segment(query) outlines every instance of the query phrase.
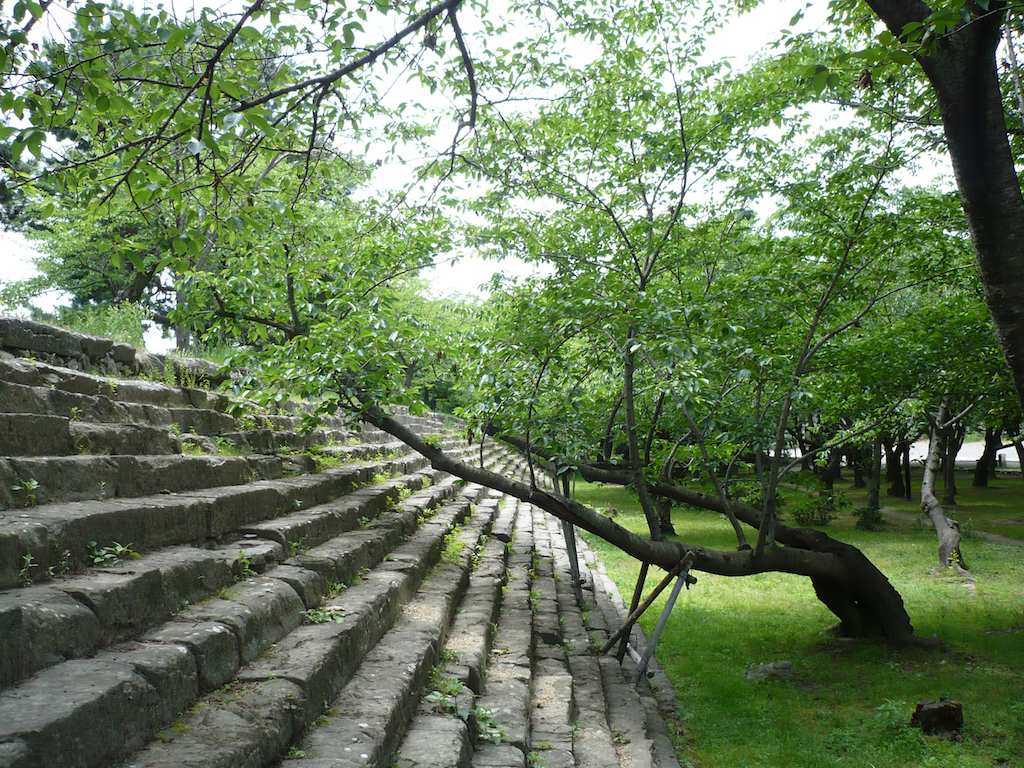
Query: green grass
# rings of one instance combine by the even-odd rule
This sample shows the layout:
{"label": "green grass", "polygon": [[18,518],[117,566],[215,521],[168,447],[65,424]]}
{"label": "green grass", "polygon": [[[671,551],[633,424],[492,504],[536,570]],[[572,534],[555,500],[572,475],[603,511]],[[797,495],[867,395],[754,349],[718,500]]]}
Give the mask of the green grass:
{"label": "green grass", "polygon": [[[809,579],[781,574],[730,578],[698,573],[699,583],[679,600],[658,649],[658,659],[674,683],[679,704],[679,731],[674,735],[682,762],[707,768],[828,768],[839,766],[870,768],[1024,766],[1024,549],[972,539],[964,545],[977,579],[973,592],[961,578],[934,572],[936,543],[932,532],[910,525],[893,525],[880,532],[857,531],[849,514],[830,524],[828,533],[858,545],[888,575],[903,596],[919,636],[941,638],[941,649],[895,650],[874,642],[838,640],[830,631],[837,621],[815,598]],[[905,726],[917,701],[944,695],[963,701],[966,724],[962,743],[927,737]],[[673,514],[680,540],[718,548],[736,547],[725,519],[707,512],[677,509]],[[576,489],[581,502],[618,510],[617,522],[640,532],[645,527],[634,496],[626,489],[578,482]],[[631,594],[639,565],[631,558],[588,535],[626,599]],[[744,675],[749,664],[789,659],[796,669],[793,681],[749,682]],[[641,619],[645,629],[651,631],[665,596]],[[661,577],[655,568],[648,589]]]}
{"label": "green grass", "polygon": [[[956,519],[966,531],[984,531],[1024,541],[1024,481],[1019,474],[1009,475],[1000,474],[996,479],[990,480],[988,488],[976,488],[972,486],[973,472],[957,472],[957,505],[947,511],[951,517]],[[916,515],[920,514],[920,493],[921,469],[915,468],[913,473],[914,499],[909,501],[905,499],[886,496],[884,483],[881,502],[883,507]],[[838,484],[855,505],[864,505],[866,501],[866,490],[852,488],[852,474],[845,471],[843,480]],[[943,485],[939,481],[940,498]]]}

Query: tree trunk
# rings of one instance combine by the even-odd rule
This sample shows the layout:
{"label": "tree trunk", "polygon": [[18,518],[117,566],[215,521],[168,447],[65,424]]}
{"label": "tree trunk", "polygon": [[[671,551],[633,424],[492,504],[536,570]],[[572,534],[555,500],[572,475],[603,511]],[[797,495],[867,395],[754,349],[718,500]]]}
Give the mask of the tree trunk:
{"label": "tree trunk", "polygon": [[901,497],[905,496],[904,482],[901,465],[901,455],[897,450],[897,444],[891,440],[884,440],[881,445],[884,449],[887,489],[887,496]]}
{"label": "tree trunk", "polygon": [[984,449],[975,466],[973,480],[973,487],[988,487],[988,480],[994,475],[998,453],[1002,446],[1002,428],[986,427]]}
{"label": "tree trunk", "polygon": [[676,531],[673,524],[671,512],[673,504],[670,500],[659,497],[655,499],[655,505],[658,512],[659,521],[662,533],[666,535],[676,535]]}
{"label": "tree trunk", "polygon": [[[990,3],[964,5],[973,17],[950,33],[936,36],[929,51],[916,57],[934,88],[942,116],[945,135],[981,273],[987,303],[1013,377],[1019,402],[1024,406],[1024,200],[1009,144],[996,58],[1006,7],[1006,0],[994,0]],[[920,0],[868,0],[868,4],[897,37],[908,23],[924,23],[932,9]]]}
{"label": "tree trunk", "polygon": [[832,507],[834,500],[834,485],[836,480],[840,478],[842,454],[837,448],[829,452],[829,459],[826,467],[822,474],[822,480],[826,489],[827,499],[827,503]]}
{"label": "tree trunk", "polygon": [[872,442],[868,461],[866,463],[867,486],[868,498],[867,505],[873,512],[880,512],[881,461],[881,442],[878,438]]}
{"label": "tree trunk", "polygon": [[956,459],[962,446],[966,430],[959,422],[948,427],[944,432],[943,438],[944,452],[944,457],[942,465],[944,487],[943,502],[944,506],[956,506]]}
{"label": "tree trunk", "polygon": [[921,509],[930,519],[935,529],[938,540],[938,556],[941,566],[947,567],[955,563],[966,569],[960,549],[960,533],[958,524],[946,516],[944,508],[935,495],[934,491],[936,478],[944,449],[944,444],[942,424],[946,415],[946,406],[944,402],[940,407],[935,423],[930,432],[929,447],[923,475],[921,494]]}
{"label": "tree trunk", "polygon": [[1024,441],[1019,440],[1014,442],[1014,446],[1018,459],[1019,471],[1024,479]]}
{"label": "tree trunk", "polygon": [[848,461],[853,471],[853,487],[858,488],[862,488],[866,487],[866,474],[864,464],[864,457],[860,451],[854,450],[847,454]]}
{"label": "tree trunk", "polygon": [[882,441],[879,437],[870,444],[865,463],[865,469],[867,492],[867,501],[866,508],[858,513],[858,527],[871,530],[880,527],[882,520],[880,498],[881,491],[882,461]]}
{"label": "tree trunk", "polygon": [[902,462],[904,474],[904,492],[906,500],[911,500],[913,492],[912,479],[912,469],[910,455],[911,443],[907,441],[901,444],[900,453],[902,458]]}

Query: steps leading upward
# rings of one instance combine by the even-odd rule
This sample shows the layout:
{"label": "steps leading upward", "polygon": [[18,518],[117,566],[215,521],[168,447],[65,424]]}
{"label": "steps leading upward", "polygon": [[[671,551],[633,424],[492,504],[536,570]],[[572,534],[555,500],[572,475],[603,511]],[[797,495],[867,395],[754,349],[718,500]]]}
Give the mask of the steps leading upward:
{"label": "steps leading upward", "polygon": [[[584,590],[584,605],[576,605],[559,527],[528,505],[433,470],[424,458],[379,431],[333,419],[304,432],[301,405],[266,414],[249,407],[241,417],[227,396],[196,385],[220,380],[218,372],[200,363],[156,361],[130,348],[41,326],[0,319],[0,740],[0,768],[209,768],[449,766],[676,766],[658,726],[658,708],[626,685],[618,666],[590,655],[587,634],[605,632],[616,619],[605,588]],[[477,446],[465,446],[440,416],[402,419],[469,463],[482,460]],[[496,472],[522,476],[522,460],[493,443],[484,448],[483,464]],[[164,382],[130,377],[168,371]]]}

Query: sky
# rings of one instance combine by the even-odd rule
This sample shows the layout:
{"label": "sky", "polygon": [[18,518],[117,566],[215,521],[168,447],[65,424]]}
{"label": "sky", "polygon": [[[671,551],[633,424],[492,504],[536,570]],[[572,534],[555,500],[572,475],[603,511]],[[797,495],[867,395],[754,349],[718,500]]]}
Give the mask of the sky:
{"label": "sky", "polygon": [[[806,7],[805,16],[798,29],[809,29],[824,22],[827,4],[820,1],[807,3],[802,0],[784,0],[780,2],[763,3],[751,11],[733,18],[720,30],[709,38],[705,58],[709,60],[728,58],[740,69],[779,36],[795,12]],[[511,277],[524,277],[534,272],[537,268],[515,259],[485,260],[469,253],[456,259],[448,259],[422,273],[427,285],[426,292],[433,296],[483,297],[486,293],[485,286],[496,272]],[[39,254],[21,234],[0,231],[0,283],[27,278],[36,273],[32,260]],[[387,186],[405,183],[412,178],[412,167],[394,163],[380,170],[379,177],[388,179]],[[172,346],[170,340],[161,339],[158,331],[152,330],[146,335],[147,346],[157,352]],[[65,299],[58,292],[41,296],[36,303],[41,309],[51,311]],[[932,179],[949,175],[944,162],[940,161],[924,169],[923,176]],[[837,111],[824,108],[820,112],[820,119],[824,125],[836,120]],[[469,38],[475,28],[475,20],[471,18],[463,21]],[[417,86],[398,84],[398,88],[413,88]]]}

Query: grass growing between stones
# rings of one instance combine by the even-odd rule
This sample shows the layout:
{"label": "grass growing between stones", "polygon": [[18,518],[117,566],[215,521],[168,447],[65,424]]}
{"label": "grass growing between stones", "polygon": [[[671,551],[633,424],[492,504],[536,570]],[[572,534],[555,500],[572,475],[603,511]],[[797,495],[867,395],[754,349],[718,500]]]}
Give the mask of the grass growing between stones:
{"label": "grass growing between stones", "polygon": [[[839,640],[830,633],[836,619],[816,600],[809,579],[781,574],[729,578],[699,573],[699,583],[679,599],[656,654],[676,688],[682,731],[675,736],[682,764],[714,768],[758,767],[819,768],[842,766],[869,768],[1024,766],[1024,554],[1019,547],[969,539],[963,544],[977,580],[972,591],[960,577],[935,573],[935,535],[912,524],[893,524],[878,532],[857,531],[852,516],[844,513],[829,526],[828,533],[857,545],[888,575],[903,596],[919,636],[940,638],[942,648],[895,650],[873,642]],[[961,744],[924,736],[907,725],[916,702],[945,695],[963,701],[966,724]],[[672,515],[681,540],[724,549],[736,547],[725,519],[711,513],[677,508]],[[646,530],[635,496],[627,489],[578,482],[575,491],[582,502],[619,511],[615,520],[632,530]],[[627,601],[632,591],[639,565],[631,558],[590,535],[586,536]],[[748,665],[783,660],[793,662],[793,679],[752,682],[744,677]],[[664,602],[664,595],[641,620],[649,634]],[[663,575],[655,568],[648,580],[648,591]]]}

